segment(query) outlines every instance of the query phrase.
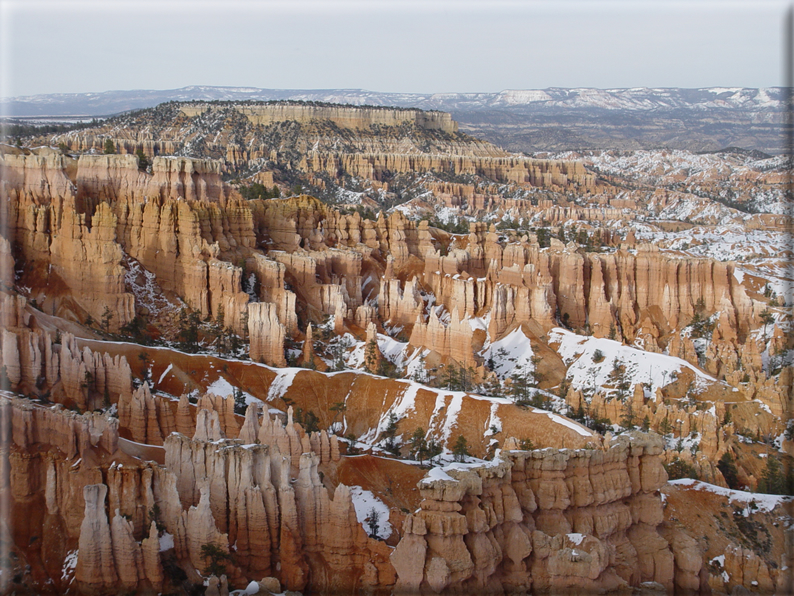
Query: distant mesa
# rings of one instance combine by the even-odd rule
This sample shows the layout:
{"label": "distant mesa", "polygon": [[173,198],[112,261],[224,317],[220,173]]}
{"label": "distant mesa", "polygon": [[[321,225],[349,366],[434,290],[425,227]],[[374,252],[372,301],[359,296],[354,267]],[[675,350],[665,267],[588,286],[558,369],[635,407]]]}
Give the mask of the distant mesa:
{"label": "distant mesa", "polygon": [[[417,109],[392,109],[373,106],[356,107],[347,105],[286,102],[269,103],[233,104],[234,108],[243,114],[255,125],[269,125],[276,122],[293,121],[303,124],[307,124],[313,121],[324,120],[330,121],[343,128],[353,129],[368,128],[373,125],[398,126],[405,124],[413,124],[425,130],[439,130],[451,134],[457,132],[458,126],[449,113],[435,111],[427,112]],[[215,103],[198,102],[184,104],[180,109],[182,113],[191,118],[213,110]]]}

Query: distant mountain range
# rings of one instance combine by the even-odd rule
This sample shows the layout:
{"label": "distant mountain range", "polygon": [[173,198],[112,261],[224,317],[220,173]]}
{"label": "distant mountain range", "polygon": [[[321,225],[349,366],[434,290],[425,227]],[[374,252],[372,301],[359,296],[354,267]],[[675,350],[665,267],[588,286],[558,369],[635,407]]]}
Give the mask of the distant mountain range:
{"label": "distant mountain range", "polygon": [[537,152],[546,150],[671,148],[705,151],[734,146],[776,154],[782,151],[782,126],[785,98],[783,88],[718,88],[684,89],[680,88],[578,89],[552,88],[541,90],[508,90],[495,93],[447,93],[425,94],[382,93],[363,90],[283,90],[242,87],[191,86],[173,90],[144,90],[38,95],[0,100],[5,115],[25,119],[65,119],[79,116],[99,117],[152,106],[169,101],[212,100],[278,100],[285,99],[361,105],[412,107],[450,112],[465,132],[482,137],[513,151]]}

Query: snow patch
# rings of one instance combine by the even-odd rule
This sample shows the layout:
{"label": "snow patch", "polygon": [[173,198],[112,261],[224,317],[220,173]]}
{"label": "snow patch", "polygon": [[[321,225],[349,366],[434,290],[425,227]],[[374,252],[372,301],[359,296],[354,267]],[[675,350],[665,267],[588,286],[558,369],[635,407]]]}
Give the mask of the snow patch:
{"label": "snow patch", "polygon": [[289,389],[297,373],[304,369],[296,368],[285,368],[283,369],[277,369],[277,373],[276,377],[270,385],[267,397],[267,401],[272,401],[283,397]]}
{"label": "snow patch", "polygon": [[687,478],[669,481],[668,484],[689,487],[694,490],[711,492],[718,495],[729,497],[729,503],[737,502],[750,504],[754,503],[755,507],[749,507],[750,510],[761,513],[769,512],[773,510],[784,503],[791,502],[794,498],[781,495],[774,495],[736,490],[726,488],[700,481]]}
{"label": "snow patch", "polygon": [[622,377],[632,386],[639,383],[648,384],[652,396],[657,388],[661,388],[674,381],[679,371],[683,368],[689,369],[695,373],[695,388],[703,390],[711,383],[719,383],[716,379],[700,371],[684,360],[676,357],[645,351],[635,347],[629,347],[611,339],[582,336],[560,328],[553,328],[549,334],[549,344],[558,344],[557,351],[569,368],[567,374],[573,388],[602,390],[605,385],[615,386],[611,377],[615,365],[626,367]]}
{"label": "snow patch", "polygon": [[570,533],[566,535],[568,536],[567,537],[571,542],[577,546],[579,546],[583,540],[584,539],[584,535],[580,533]]}
{"label": "snow patch", "polygon": [[169,363],[168,367],[167,367],[161,375],[158,381],[158,385],[162,383],[167,374],[171,371],[173,367],[173,363]]}
{"label": "snow patch", "polygon": [[377,530],[376,535],[382,539],[386,539],[392,534],[392,527],[389,521],[389,508],[378,498],[370,491],[362,489],[360,486],[349,486],[351,495],[356,514],[357,519],[367,533],[369,535],[369,523],[367,519],[370,513],[373,509],[377,512],[378,516]]}
{"label": "snow patch", "polygon": [[159,551],[163,552],[174,548],[174,537],[169,533],[165,532],[162,536],[159,537]]}
{"label": "snow patch", "polygon": [[487,361],[493,358],[494,370],[500,378],[507,378],[517,369],[527,372],[535,371],[532,359],[534,354],[529,339],[519,327],[501,339],[490,344],[481,354]]}
{"label": "snow patch", "polygon": [[534,409],[535,412],[545,414],[553,421],[575,431],[582,436],[591,437],[595,434],[588,429],[574,422],[554,413],[543,410]]}
{"label": "snow patch", "polygon": [[70,576],[73,576],[77,563],[79,550],[75,550],[68,553],[64,559],[62,570],[62,581],[70,580]]}

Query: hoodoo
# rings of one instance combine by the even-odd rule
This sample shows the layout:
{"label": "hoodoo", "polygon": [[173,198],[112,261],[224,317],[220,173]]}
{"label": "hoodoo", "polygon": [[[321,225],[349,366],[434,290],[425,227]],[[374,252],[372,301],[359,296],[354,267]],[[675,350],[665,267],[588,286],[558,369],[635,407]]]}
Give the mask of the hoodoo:
{"label": "hoodoo", "polygon": [[0,413],[11,425],[8,463],[11,554],[3,559],[0,584],[26,594],[343,593],[401,594],[784,593],[791,569],[784,546],[792,538],[784,513],[791,454],[791,301],[783,292],[786,251],[774,233],[788,226],[782,159],[721,153],[649,152],[517,155],[462,133],[447,112],[290,102],[203,102],[168,103],[0,149],[0,319]]}

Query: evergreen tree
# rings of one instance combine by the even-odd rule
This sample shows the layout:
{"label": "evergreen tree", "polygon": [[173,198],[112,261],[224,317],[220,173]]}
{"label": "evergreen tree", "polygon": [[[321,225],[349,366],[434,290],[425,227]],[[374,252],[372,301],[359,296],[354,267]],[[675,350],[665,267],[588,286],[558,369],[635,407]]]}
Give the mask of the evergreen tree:
{"label": "evergreen tree", "polygon": [[383,432],[385,438],[384,443],[384,447],[387,451],[396,456],[400,454],[399,446],[396,442],[397,427],[399,420],[395,413],[391,412],[389,416],[387,425]]}
{"label": "evergreen tree", "polygon": [[337,417],[340,413],[344,413],[346,410],[346,404],[343,400],[342,402],[336,402],[329,408],[334,414],[332,421],[332,425],[334,425]]}
{"label": "evergreen tree", "polygon": [[148,159],[142,149],[138,148],[136,151],[136,155],[138,159],[138,168],[142,171],[146,171],[148,167],[149,163]]}
{"label": "evergreen tree", "polygon": [[738,471],[735,463],[734,458],[730,452],[726,452],[720,459],[717,465],[718,469],[722,474],[729,488],[734,489],[739,489],[741,488],[738,477]]}
{"label": "evergreen tree", "polygon": [[191,312],[184,308],[180,310],[178,317],[179,332],[178,337],[181,339],[180,348],[187,353],[197,353],[199,348],[198,341],[198,335],[200,320],[199,314],[195,311]]}
{"label": "evergreen tree", "polygon": [[763,335],[764,341],[766,344],[767,336],[767,327],[774,322],[774,316],[770,313],[769,309],[764,309],[760,314],[760,318],[763,325]]}
{"label": "evergreen tree", "polygon": [[459,435],[453,447],[452,454],[453,452],[453,457],[456,462],[463,462],[466,457],[470,455],[468,448],[468,443],[463,435]]}
{"label": "evergreen tree", "polygon": [[108,306],[105,306],[101,319],[102,321],[102,326],[107,334],[109,331],[109,325],[114,316],[113,313]]}
{"label": "evergreen tree", "polygon": [[104,145],[104,149],[103,153],[106,154],[114,154],[116,153],[116,149],[114,144],[112,140],[110,139],[106,139]]}
{"label": "evergreen tree", "polygon": [[519,446],[521,450],[533,450],[534,448],[533,441],[532,443],[531,439],[526,438],[522,438],[519,443]]}
{"label": "evergreen tree", "polygon": [[626,409],[621,419],[621,425],[629,430],[633,429],[635,422],[635,416],[633,412],[633,408],[631,402],[626,403]]}
{"label": "evergreen tree", "polygon": [[364,363],[367,371],[374,374],[378,371],[378,346],[374,337],[373,339],[368,342],[365,351],[365,359]]}
{"label": "evergreen tree", "polygon": [[422,427],[418,427],[411,436],[410,443],[410,452],[413,458],[420,462],[421,465],[427,455],[427,443],[425,437],[425,432]]}
{"label": "evergreen tree", "polygon": [[694,467],[686,462],[677,457],[672,462],[664,465],[667,471],[669,480],[673,480],[683,478],[691,478],[696,480],[699,479],[698,475]]}
{"label": "evergreen tree", "polygon": [[671,433],[673,429],[672,425],[669,420],[667,414],[662,421],[659,428],[661,434],[666,435]]}
{"label": "evergreen tree", "polygon": [[777,457],[767,455],[766,460],[766,466],[761,478],[758,483],[758,492],[769,494],[786,494],[787,490],[786,479],[783,473],[782,466]]}
{"label": "evergreen tree", "polygon": [[433,438],[431,436],[431,439],[427,441],[426,448],[426,456],[429,462],[432,464],[434,458],[441,454],[443,450],[442,446]]}
{"label": "evergreen tree", "polygon": [[526,371],[524,367],[516,367],[510,377],[510,394],[518,405],[525,406],[530,403],[531,389],[532,384],[531,374]]}
{"label": "evergreen tree", "polygon": [[238,387],[233,387],[234,410],[236,414],[244,415],[247,407],[244,394],[242,390]]}
{"label": "evergreen tree", "polygon": [[367,526],[369,530],[368,534],[370,538],[377,539],[378,537],[378,528],[379,524],[380,514],[373,505],[368,513],[366,519]]}
{"label": "evergreen tree", "polygon": [[141,363],[142,375],[142,382],[151,384],[150,373],[149,367],[150,359],[149,355],[145,352],[140,352],[137,356]]}
{"label": "evergreen tree", "polygon": [[226,563],[231,560],[231,555],[223,550],[219,545],[212,543],[208,543],[201,546],[201,556],[205,559],[206,565],[204,569],[204,574],[213,575],[219,577],[226,572]]}

